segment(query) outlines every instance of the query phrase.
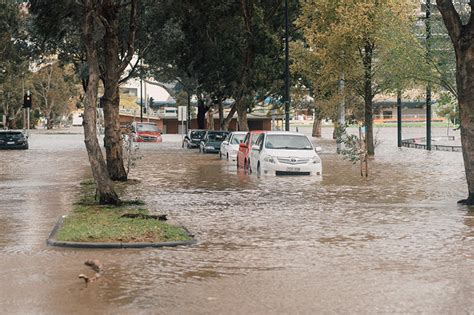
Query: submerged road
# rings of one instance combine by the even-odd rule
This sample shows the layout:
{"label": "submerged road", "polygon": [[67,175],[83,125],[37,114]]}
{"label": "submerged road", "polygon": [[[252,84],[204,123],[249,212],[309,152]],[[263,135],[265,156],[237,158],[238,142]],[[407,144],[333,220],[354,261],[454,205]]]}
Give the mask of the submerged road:
{"label": "submerged road", "polygon": [[[236,172],[235,166],[212,155],[200,155],[197,151],[181,149],[179,137],[165,136],[162,144],[141,144],[139,152],[143,157],[129,176],[141,181],[126,188],[126,198],[143,198],[153,212],[167,214],[171,220],[184,225],[197,235],[199,242],[196,246],[164,249],[84,250],[46,247],[45,240],[58,217],[69,212],[76,197],[80,181],[91,176],[81,134],[33,133],[28,151],[0,151],[0,313],[10,314],[41,313],[55,314],[64,313],[242,314],[389,313],[474,313],[474,212],[455,203],[467,195],[461,154],[396,148],[395,128],[382,129],[378,135],[377,157],[370,164],[369,179],[359,177],[359,168],[333,154],[336,146],[330,138],[331,130],[325,128],[323,140],[315,140],[323,149],[323,176],[321,180],[304,177],[259,178]],[[81,273],[91,273],[82,263],[89,258],[101,260],[105,268],[104,277],[87,287],[76,277]]]}

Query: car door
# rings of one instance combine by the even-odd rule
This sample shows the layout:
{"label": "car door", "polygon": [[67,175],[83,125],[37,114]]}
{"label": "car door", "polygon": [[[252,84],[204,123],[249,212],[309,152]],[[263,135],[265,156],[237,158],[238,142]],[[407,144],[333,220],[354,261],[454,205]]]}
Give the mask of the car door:
{"label": "car door", "polygon": [[244,166],[245,161],[246,157],[247,147],[249,143],[250,133],[247,133],[247,134],[244,140],[239,147],[238,155],[237,160],[237,164],[238,168],[243,168]]}
{"label": "car door", "polygon": [[257,169],[258,161],[260,160],[260,156],[261,150],[263,146],[264,136],[263,132],[262,134],[258,135],[258,137],[255,143],[251,147],[250,156],[250,160],[252,171],[256,171]]}

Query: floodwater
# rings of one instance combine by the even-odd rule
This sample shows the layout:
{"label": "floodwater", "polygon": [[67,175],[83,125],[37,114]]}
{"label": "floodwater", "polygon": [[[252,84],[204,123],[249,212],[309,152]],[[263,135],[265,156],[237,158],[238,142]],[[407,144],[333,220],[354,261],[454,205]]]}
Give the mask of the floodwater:
{"label": "floodwater", "polygon": [[[143,198],[153,212],[166,214],[174,222],[182,224],[194,233],[200,242],[196,246],[161,249],[85,250],[46,247],[45,239],[59,217],[69,212],[81,181],[90,174],[81,134],[32,134],[29,151],[0,151],[0,313],[58,314],[63,313],[227,314],[408,313],[451,313],[474,314],[474,211],[455,203],[467,194],[461,154],[396,148],[396,128],[380,129],[375,160],[370,162],[368,179],[359,177],[359,167],[334,155],[335,145],[330,138],[331,130],[324,128],[324,139],[316,141],[323,149],[323,178],[291,177],[264,178],[237,173],[235,167],[213,155],[200,155],[197,151],[181,149],[178,137],[167,136],[163,144],[143,144],[138,151],[143,157],[129,176],[141,181],[127,188],[126,198]],[[82,263],[89,258],[101,260],[106,270],[102,278],[86,287],[76,276],[81,273],[92,273]],[[423,137],[423,130],[414,128],[406,132]],[[435,134],[444,135],[445,130],[434,129]]]}

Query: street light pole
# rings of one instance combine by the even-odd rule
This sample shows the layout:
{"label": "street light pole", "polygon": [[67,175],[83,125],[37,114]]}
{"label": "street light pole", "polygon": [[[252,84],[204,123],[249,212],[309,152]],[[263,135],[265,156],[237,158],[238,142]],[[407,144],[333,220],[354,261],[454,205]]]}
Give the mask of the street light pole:
{"label": "street light pole", "polygon": [[[431,119],[432,113],[431,106],[432,94],[432,90],[431,83],[428,83],[426,89],[426,149],[431,151]],[[429,63],[431,56],[431,0],[426,0],[426,19],[425,23],[426,29],[426,58]]]}
{"label": "street light pole", "polygon": [[142,84],[143,82],[141,76],[140,79],[140,122],[143,122],[143,88]]}
{"label": "street light pole", "polygon": [[285,130],[288,131],[290,130],[289,119],[290,102],[289,79],[289,30],[288,7],[288,0],[285,0],[285,93],[284,97],[285,109]]}

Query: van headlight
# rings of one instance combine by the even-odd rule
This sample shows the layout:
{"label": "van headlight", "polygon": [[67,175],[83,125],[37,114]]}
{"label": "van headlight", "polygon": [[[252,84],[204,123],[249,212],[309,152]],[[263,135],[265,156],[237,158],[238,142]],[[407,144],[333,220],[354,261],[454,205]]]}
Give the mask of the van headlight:
{"label": "van headlight", "polygon": [[270,156],[266,156],[264,159],[264,161],[271,163],[276,164],[276,161],[274,157]]}
{"label": "van headlight", "polygon": [[321,158],[320,160],[319,156],[316,156],[310,159],[310,163],[314,164],[318,164],[321,163]]}

